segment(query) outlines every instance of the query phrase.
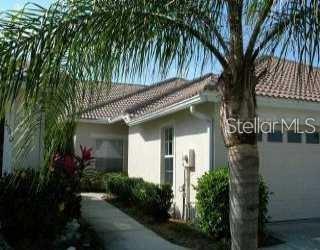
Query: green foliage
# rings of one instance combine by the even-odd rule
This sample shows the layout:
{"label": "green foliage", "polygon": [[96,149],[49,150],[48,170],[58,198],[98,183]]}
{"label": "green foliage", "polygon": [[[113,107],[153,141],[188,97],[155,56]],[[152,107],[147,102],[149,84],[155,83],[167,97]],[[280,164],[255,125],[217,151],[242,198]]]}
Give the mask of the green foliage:
{"label": "green foliage", "polygon": [[[148,1],[134,0],[111,1],[97,0],[61,0],[55,2],[47,9],[35,4],[28,4],[22,10],[5,12],[0,17],[0,108],[13,103],[17,96],[24,92],[23,97],[28,133],[35,133],[34,126],[39,124],[41,120],[35,113],[45,114],[46,152],[52,153],[64,138],[62,134],[57,133],[66,121],[74,120],[86,108],[82,105],[85,94],[90,98],[92,90],[103,85],[110,86],[111,79],[140,76],[143,72],[159,72],[166,75],[174,64],[178,73],[187,72],[190,65],[195,65],[198,70],[217,61],[222,67],[224,72],[235,74],[245,66],[250,68],[261,55],[272,54],[279,50],[281,57],[294,52],[299,62],[314,65],[319,63],[320,17],[318,1],[314,0],[292,1],[246,0],[239,3],[235,1],[221,1],[203,0],[199,1],[179,0]],[[236,83],[232,88],[239,88],[243,86]],[[4,113],[5,109],[0,109],[0,114]],[[246,31],[245,37],[241,31]]]}
{"label": "green foliage", "polygon": [[266,231],[266,224],[268,221],[268,215],[267,217],[268,211],[269,197],[272,193],[269,191],[268,187],[264,181],[262,177],[260,177],[259,184],[259,210],[258,227],[259,233],[260,235],[264,235]]}
{"label": "green foliage", "polygon": [[35,112],[45,115],[45,144],[48,157],[55,151],[60,140],[64,140],[63,134],[55,133],[68,121],[77,119],[83,108],[82,101],[86,93],[101,84],[110,85],[110,80],[125,76],[140,76],[144,71],[167,74],[173,64],[179,73],[187,72],[190,65],[196,65],[196,69],[202,69],[217,60],[222,67],[223,76],[233,81],[224,81],[223,96],[229,95],[226,91],[232,89],[231,98],[241,100],[242,89],[247,88],[248,93],[254,93],[254,84],[243,84],[241,72],[247,71],[254,72],[258,56],[279,52],[281,58],[294,53],[300,64],[307,63],[311,66],[319,64],[320,52],[319,46],[320,36],[320,12],[318,0],[286,1],[256,0],[232,1],[194,0],[151,0],[147,1],[135,0],[72,0],[55,1],[48,10],[38,5],[28,5],[20,11],[5,12],[0,19],[0,108],[0,115],[5,113],[4,108],[13,103],[21,93],[25,110],[27,128],[21,136],[38,131],[33,128],[43,120]]}
{"label": "green foliage", "polygon": [[171,206],[172,202],[173,194],[172,189],[170,185],[159,185],[151,183],[145,182],[140,178],[131,178],[118,174],[113,174],[108,177],[106,182],[106,186],[107,192],[111,193],[115,195],[123,202],[129,203],[137,207],[146,214],[150,215],[157,220],[165,220],[169,218],[169,214],[168,212]]}
{"label": "green foliage", "polygon": [[[230,237],[229,212],[229,172],[227,168],[220,168],[203,175],[198,181],[198,185],[196,188],[197,192],[196,196],[197,220],[200,227],[203,231],[215,237]],[[270,194],[267,187],[262,178],[260,178],[259,189],[259,233],[264,234],[265,232],[265,224],[267,221],[268,203]]]}
{"label": "green foliage", "polygon": [[94,169],[91,169],[89,168],[85,170],[84,171],[81,177],[80,183],[82,192],[105,192],[106,190],[105,181],[106,183],[106,178],[108,177],[109,173],[105,172],[100,172]]}
{"label": "green foliage", "polygon": [[225,167],[220,169],[207,173],[201,177],[198,181],[197,192],[196,196],[197,218],[200,227],[203,231],[215,236],[218,237],[229,235],[229,188],[228,171]]}
{"label": "green foliage", "polygon": [[44,239],[53,240],[64,227],[69,220],[80,217],[80,206],[81,198],[78,194],[78,185],[74,182],[70,180],[67,181],[55,172],[50,173],[46,178],[39,173],[31,170],[22,170],[13,174],[0,179],[0,220],[3,234],[8,241],[14,245],[17,241],[26,240],[33,242]]}
{"label": "green foliage", "polygon": [[170,185],[158,185],[151,183],[145,182],[141,182],[134,186],[132,193],[135,204],[147,214],[151,215],[158,220],[166,220],[169,216],[168,212],[172,204],[172,200],[173,196],[172,189]]}
{"label": "green foliage", "polygon": [[121,174],[112,174],[107,177],[106,184],[106,191],[115,195],[121,200],[125,202],[129,202],[133,200],[134,198],[132,193],[135,186],[144,181],[140,178],[130,178]]}

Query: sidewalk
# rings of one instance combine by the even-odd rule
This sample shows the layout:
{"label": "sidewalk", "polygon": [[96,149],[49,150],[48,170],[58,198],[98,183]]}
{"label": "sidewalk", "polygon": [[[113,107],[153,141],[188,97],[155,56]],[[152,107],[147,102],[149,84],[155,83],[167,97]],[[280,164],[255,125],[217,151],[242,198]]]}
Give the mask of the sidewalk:
{"label": "sidewalk", "polygon": [[82,193],[82,217],[92,226],[104,243],[105,249],[112,250],[187,250],[185,248],[172,244],[159,236],[136,221],[113,206],[109,204],[102,199],[102,194],[88,193]]}

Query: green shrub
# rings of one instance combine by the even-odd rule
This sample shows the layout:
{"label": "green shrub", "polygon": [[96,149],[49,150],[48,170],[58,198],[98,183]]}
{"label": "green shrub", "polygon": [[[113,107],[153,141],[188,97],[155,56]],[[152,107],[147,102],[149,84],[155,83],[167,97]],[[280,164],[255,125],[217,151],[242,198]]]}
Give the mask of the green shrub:
{"label": "green shrub", "polygon": [[125,179],[123,179],[127,177],[120,175],[122,174],[110,174],[106,179],[105,184],[106,188],[106,192],[111,193],[118,196],[122,189],[124,189],[124,187]]}
{"label": "green shrub", "polygon": [[112,174],[114,175],[109,175],[106,179],[106,191],[115,195],[123,202],[129,202],[133,205],[138,207],[142,211],[147,214],[152,216],[158,220],[164,220],[168,218],[169,214],[168,212],[171,206],[172,202],[173,194],[172,189],[170,185],[158,185],[146,182],[145,182],[140,178],[129,178],[129,177],[117,174]]}
{"label": "green shrub", "polygon": [[[160,218],[164,217],[165,218],[169,218],[169,214],[168,212],[172,205],[173,195],[173,191],[171,185],[166,184],[160,186],[158,192],[158,197],[159,197],[157,201],[158,203],[157,205],[158,209],[158,213]],[[158,216],[157,214],[156,216]]]}
{"label": "green shrub", "polygon": [[168,212],[172,204],[172,200],[173,196],[172,189],[170,185],[157,185],[152,183],[142,182],[134,187],[132,192],[134,201],[135,201],[137,206],[147,214],[151,215],[158,220],[165,220],[170,217]]}
{"label": "green shrub", "polygon": [[40,173],[29,170],[24,170],[0,179],[0,219],[2,232],[7,240],[14,245],[19,241],[27,240],[33,242],[44,239],[53,240],[64,227],[69,220],[80,217],[80,207],[81,197],[77,194],[78,188],[76,183],[71,180],[67,181],[55,173],[50,173],[48,177],[44,178]]}
{"label": "green shrub", "polygon": [[106,190],[106,188],[105,183],[109,173],[105,172],[100,172],[94,169],[86,169],[83,173],[81,177],[80,183],[82,192],[105,192]]}
{"label": "green shrub", "polygon": [[268,221],[268,215],[267,217],[268,211],[269,197],[271,193],[268,188],[268,187],[261,176],[260,178],[259,187],[259,211],[258,226],[259,234],[263,236],[265,235],[266,231],[266,224]]}
{"label": "green shrub", "polygon": [[134,188],[137,184],[141,183],[144,181],[140,178],[130,178],[124,175],[114,173],[116,174],[111,174],[107,175],[106,180],[106,191],[113,194],[117,196],[121,201],[128,202],[132,201],[134,198],[132,193]]}
{"label": "green shrub", "polygon": [[[230,238],[229,211],[229,173],[227,168],[221,168],[205,174],[198,181],[198,185],[196,188],[197,192],[196,197],[197,217],[197,221],[201,229],[212,236],[220,238],[221,237]],[[263,234],[265,229],[265,224],[267,221],[267,209],[269,197],[269,192],[267,187],[261,177],[259,187],[259,233]]]}

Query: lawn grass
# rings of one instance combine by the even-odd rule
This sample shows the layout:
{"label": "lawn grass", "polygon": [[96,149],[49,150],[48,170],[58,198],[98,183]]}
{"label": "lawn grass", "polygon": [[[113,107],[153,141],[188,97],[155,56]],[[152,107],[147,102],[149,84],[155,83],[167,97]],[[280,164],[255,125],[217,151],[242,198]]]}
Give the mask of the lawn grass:
{"label": "lawn grass", "polygon": [[126,204],[114,197],[107,195],[106,197],[106,201],[111,204],[118,208],[125,213],[156,233],[163,238],[177,245],[196,250],[220,250],[224,250],[229,249],[228,245],[222,241],[217,240],[209,237],[205,234],[196,229],[193,225],[185,222],[181,220],[170,219],[169,221],[160,223],[155,221],[153,218],[144,214],[138,209],[130,204]]}

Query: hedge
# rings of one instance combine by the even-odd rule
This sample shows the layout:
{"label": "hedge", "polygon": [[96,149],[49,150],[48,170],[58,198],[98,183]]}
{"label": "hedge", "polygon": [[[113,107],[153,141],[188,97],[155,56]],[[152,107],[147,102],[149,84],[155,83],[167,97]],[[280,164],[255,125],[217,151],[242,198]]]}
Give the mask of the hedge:
{"label": "hedge", "polygon": [[66,180],[54,172],[45,177],[39,173],[31,170],[22,170],[6,177],[0,178],[0,213],[1,231],[10,244],[14,245],[19,241],[27,240],[29,242],[36,242],[40,240],[54,240],[55,238],[65,226],[67,222],[80,217],[80,206],[81,198],[78,192],[78,184],[71,179]]}
{"label": "hedge", "polygon": [[[212,236],[219,238],[230,238],[229,211],[229,172],[227,168],[220,168],[203,175],[198,181],[196,199],[197,219],[197,223],[202,230]],[[264,236],[265,230],[265,225],[267,221],[267,216],[269,196],[269,192],[267,187],[262,178],[260,178],[259,187],[259,234]]]}
{"label": "hedge", "polygon": [[171,208],[173,195],[172,189],[170,185],[159,185],[143,181],[143,179],[139,178],[131,178],[118,174],[114,174],[106,177],[106,188],[107,192],[111,193],[117,196],[121,201],[126,203],[130,203],[138,208],[145,213],[152,216],[155,220],[165,220],[169,218],[169,209]]}
{"label": "hedge", "polygon": [[105,182],[109,174],[108,172],[101,172],[96,170],[92,168],[87,168],[89,169],[85,169],[80,180],[81,192],[104,192],[106,191]]}

